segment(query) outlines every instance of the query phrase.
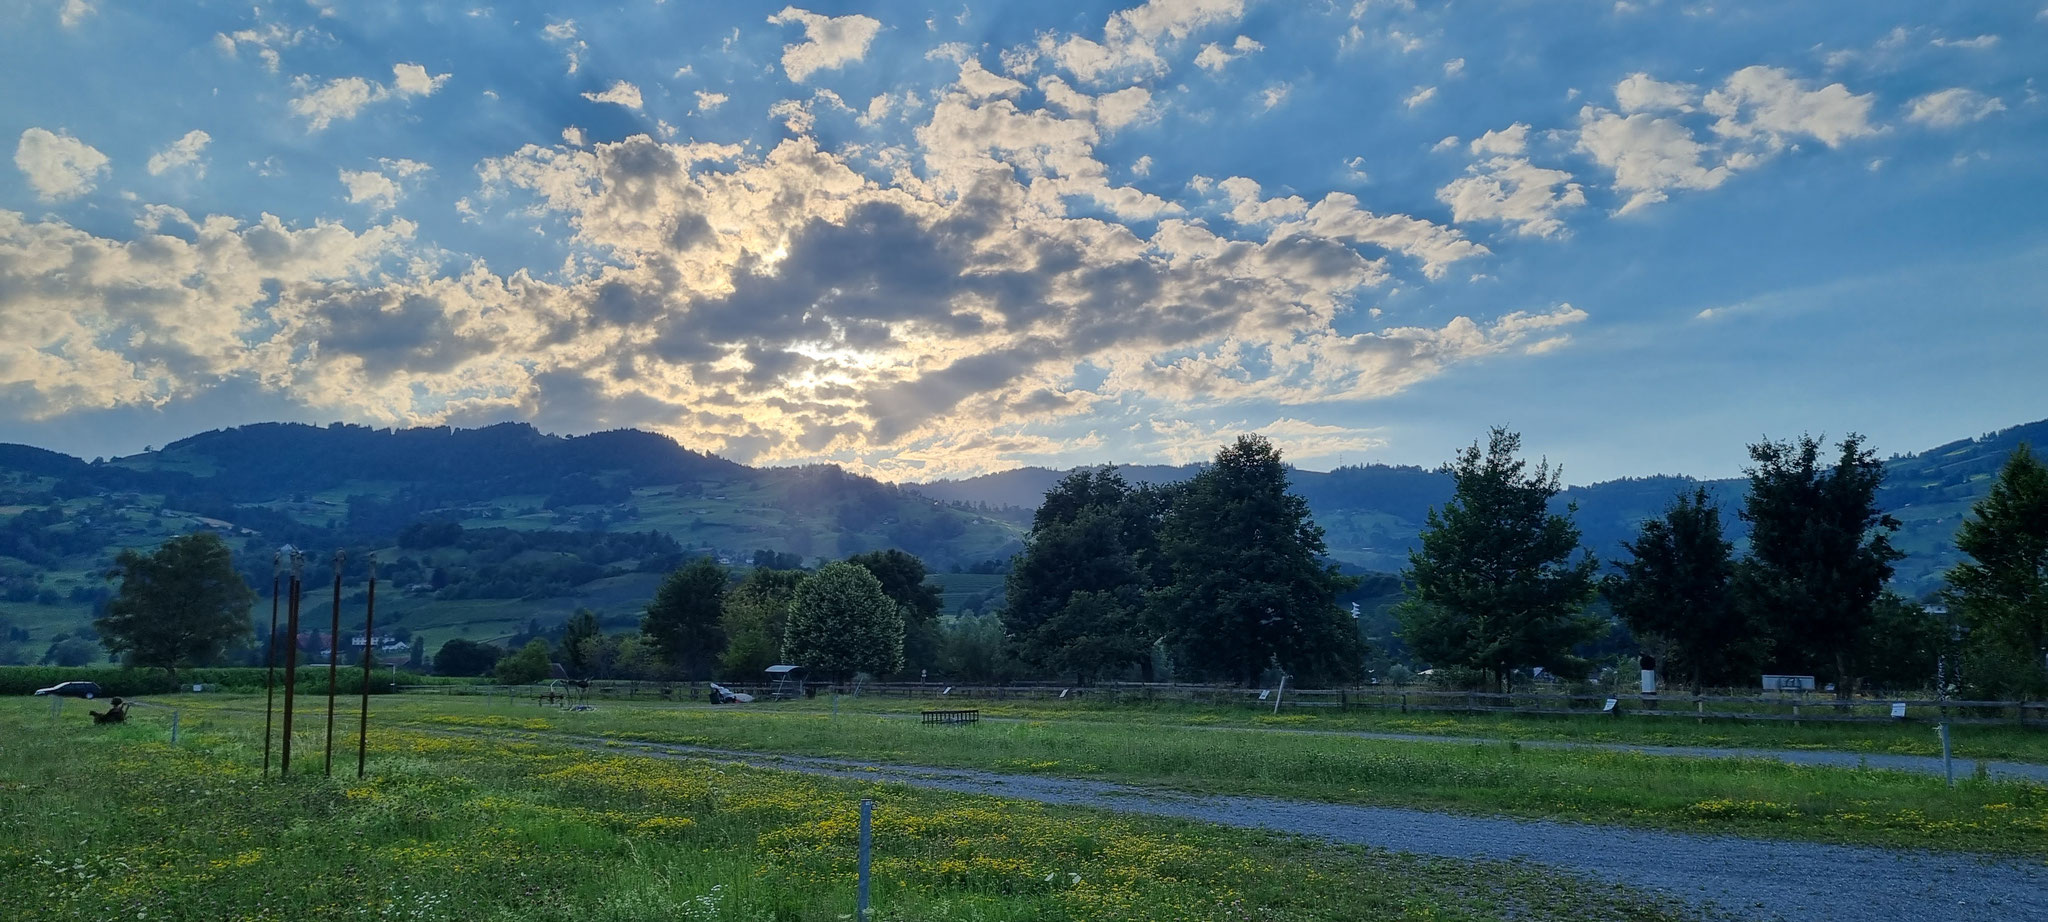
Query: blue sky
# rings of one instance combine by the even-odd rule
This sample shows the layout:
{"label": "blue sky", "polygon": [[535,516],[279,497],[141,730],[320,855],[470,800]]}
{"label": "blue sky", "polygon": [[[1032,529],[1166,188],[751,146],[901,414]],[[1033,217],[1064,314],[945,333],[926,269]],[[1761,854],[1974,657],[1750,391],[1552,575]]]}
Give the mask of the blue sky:
{"label": "blue sky", "polygon": [[579,8],[546,4],[304,2],[155,4],[27,0],[0,10],[0,140],[15,146],[0,198],[0,437],[90,456],[128,453],[205,429],[275,418],[415,426],[525,420],[564,434],[634,425],[753,464],[830,461],[890,479],[918,480],[1034,464],[1198,460],[1237,432],[1266,432],[1299,464],[1440,462],[1494,424],[1511,424],[1576,482],[1655,472],[1733,475],[1753,439],[1861,430],[1883,451],[1905,452],[2048,415],[2048,177],[2041,63],[2048,60],[2048,8],[2024,3],[1454,3],[1173,0],[1114,3],[828,3],[794,6],[640,0]]}

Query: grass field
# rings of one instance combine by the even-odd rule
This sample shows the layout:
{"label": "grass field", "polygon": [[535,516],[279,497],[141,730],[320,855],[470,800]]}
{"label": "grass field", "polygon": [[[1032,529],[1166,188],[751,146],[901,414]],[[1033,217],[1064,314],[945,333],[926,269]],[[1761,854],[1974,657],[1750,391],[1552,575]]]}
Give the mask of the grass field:
{"label": "grass field", "polygon": [[[1675,920],[1695,917],[1665,899],[1524,864],[1424,859],[1202,825],[815,778],[767,770],[617,756],[500,738],[454,738],[382,725],[373,735],[371,777],[260,779],[260,718],[188,710],[181,744],[167,744],[160,721],[139,718],[119,727],[93,727],[76,713],[52,726],[41,702],[12,699],[0,706],[0,904],[37,922],[140,920],[402,919],[441,920],[841,920],[853,913],[857,802],[876,799],[874,889],[879,920],[1487,920]],[[318,737],[304,734],[301,765],[312,765]]]}
{"label": "grass field", "polygon": [[1528,749],[1513,743],[1402,742],[1129,724],[1029,722],[940,729],[851,711],[839,715],[758,708],[742,710],[611,705],[584,714],[458,697],[396,696],[376,702],[382,725],[475,733],[658,741],[746,751],[844,757],[869,761],[1081,777],[1141,783],[1185,791],[1264,795],[1339,803],[1372,804],[1842,843],[2048,857],[2048,786],[1966,778],[1952,791],[1937,777],[1901,772],[1794,766],[1768,760],[1681,758],[1614,752]]}
{"label": "grass field", "polygon": [[[841,698],[841,710],[883,713],[911,712],[925,706],[974,707],[986,716],[1049,721],[1107,721],[1163,726],[1228,727],[1400,733],[1499,740],[1565,741],[1728,748],[1805,749],[1926,756],[1940,755],[1939,737],[1921,722],[1836,724],[1817,722],[1710,720],[1698,722],[1684,718],[1593,715],[1464,714],[1441,712],[1403,714],[1397,710],[1369,708],[1289,710],[1275,717],[1261,701],[1236,705],[1111,699],[1085,696],[1067,700],[987,700],[950,696],[943,699]],[[2027,729],[2004,725],[1965,725],[1952,727],[1952,748],[1958,759],[2011,760],[2048,764],[2048,729],[2035,722]],[[830,710],[831,704],[815,700],[776,706],[800,710]]]}

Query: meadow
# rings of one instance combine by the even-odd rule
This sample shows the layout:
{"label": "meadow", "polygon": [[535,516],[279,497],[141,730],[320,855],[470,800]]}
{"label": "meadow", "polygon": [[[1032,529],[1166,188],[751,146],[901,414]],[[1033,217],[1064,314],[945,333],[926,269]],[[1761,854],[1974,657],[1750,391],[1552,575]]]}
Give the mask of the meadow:
{"label": "meadow", "polygon": [[[1973,777],[1966,763],[1953,790],[1937,776],[1850,767],[1797,766],[1766,759],[1689,758],[1609,751],[1541,749],[1508,742],[1374,740],[1340,736],[1088,721],[987,722],[974,726],[933,728],[908,720],[855,711],[781,710],[775,704],[741,708],[605,704],[585,713],[474,697],[403,695],[376,699],[379,726],[533,742],[649,741],[755,753],[835,757],[868,762],[951,767],[1124,782],[1195,793],[1246,794],[1335,803],[1410,807],[1470,814],[1562,819],[1691,832],[1936,850],[2048,857],[2048,786]],[[191,695],[184,706],[260,716],[261,700]]]}
{"label": "meadow", "polygon": [[[54,724],[40,701],[0,701],[0,903],[40,922],[135,920],[411,919],[434,920],[840,920],[852,917],[857,803],[875,799],[875,920],[1488,920],[1676,920],[1700,917],[1666,899],[1525,864],[1428,859],[1211,826],[836,780],[700,761],[663,761],[506,738],[421,732],[383,721],[372,735],[369,775],[260,777],[261,715],[186,705],[185,734],[168,744],[160,721],[139,717],[122,726],[94,727],[74,708]],[[308,732],[299,742],[309,768],[318,738]]]}
{"label": "meadow", "polygon": [[[1393,708],[1298,708],[1290,705],[1276,716],[1267,703],[1252,700],[1231,704],[1154,700],[1109,694],[1086,694],[1063,700],[1031,699],[994,700],[934,695],[919,699],[841,696],[836,708],[867,713],[911,713],[923,707],[969,707],[989,717],[1072,722],[1089,721],[1168,726],[1257,728],[1409,734],[1494,740],[1549,741],[1724,748],[1800,749],[1929,756],[1940,755],[1939,736],[1923,721],[1837,723],[1642,716],[1470,713],[1443,711],[1405,713]],[[1969,724],[1952,727],[1952,746],[1957,758],[2048,763],[2048,727],[2035,720],[2026,728],[2008,724]],[[776,705],[788,709],[825,711],[835,706],[826,698]]]}

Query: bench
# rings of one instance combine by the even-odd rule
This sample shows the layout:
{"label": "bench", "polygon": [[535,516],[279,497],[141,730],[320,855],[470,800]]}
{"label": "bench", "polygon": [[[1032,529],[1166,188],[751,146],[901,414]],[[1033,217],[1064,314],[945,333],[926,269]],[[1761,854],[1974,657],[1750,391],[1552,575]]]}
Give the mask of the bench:
{"label": "bench", "polygon": [[978,709],[958,709],[956,710],[927,710],[921,712],[921,722],[926,725],[949,725],[977,723],[979,718]]}

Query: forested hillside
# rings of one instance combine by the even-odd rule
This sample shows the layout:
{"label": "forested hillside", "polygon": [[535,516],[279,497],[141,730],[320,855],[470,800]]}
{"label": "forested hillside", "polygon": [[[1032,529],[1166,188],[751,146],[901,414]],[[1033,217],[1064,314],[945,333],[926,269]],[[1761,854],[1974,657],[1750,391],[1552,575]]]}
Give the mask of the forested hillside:
{"label": "forested hillside", "polygon": [[[329,585],[333,551],[347,551],[347,594],[362,593],[362,560],[374,551],[380,567],[379,622],[437,644],[448,637],[498,640],[558,624],[577,608],[591,608],[611,627],[634,623],[661,575],[691,556],[708,555],[744,565],[757,557],[787,566],[893,547],[919,555],[939,577],[947,611],[993,611],[1002,601],[1000,570],[1016,550],[1040,498],[1064,473],[1040,468],[899,488],[827,466],[757,469],[689,450],[662,436],[627,430],[564,438],[514,423],[477,429],[380,430],[348,425],[262,424],[204,433],[135,456],[90,462],[29,446],[0,444],[0,660],[36,660],[63,634],[81,631],[111,590],[102,574],[122,547],[154,547],[167,537],[209,527],[229,536],[245,579],[267,594],[273,549],[287,542],[310,551],[309,585]],[[1912,597],[1932,591],[1955,558],[1953,532],[2016,444],[2048,445],[2048,420],[1889,459],[1880,503],[1903,523],[1895,588]],[[1452,495],[1448,474],[1416,467],[1370,465],[1290,474],[1327,536],[1329,555],[1353,573],[1400,571],[1429,510]],[[1572,487],[1555,501],[1574,504],[1586,545],[1604,558],[1695,480],[1681,476],[1650,476]],[[1385,636],[1398,585],[1381,575],[1346,597],[1363,603],[1370,635]],[[1737,517],[1743,481],[1705,482],[1739,544],[1746,530]],[[1199,467],[1120,467],[1133,484],[1184,481]]]}

